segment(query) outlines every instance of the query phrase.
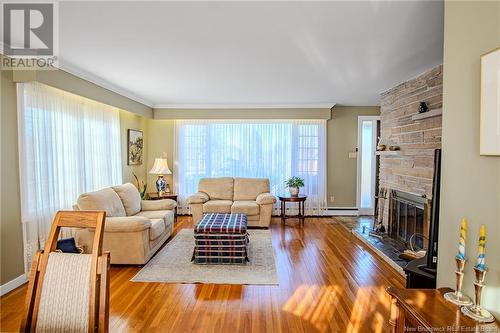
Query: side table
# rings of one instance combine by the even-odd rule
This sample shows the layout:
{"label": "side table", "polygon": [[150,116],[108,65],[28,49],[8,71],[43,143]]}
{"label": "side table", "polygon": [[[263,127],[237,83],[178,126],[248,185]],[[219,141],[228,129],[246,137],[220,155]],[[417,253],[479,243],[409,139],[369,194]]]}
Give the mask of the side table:
{"label": "side table", "polygon": [[426,332],[430,333],[437,332],[498,332],[500,329],[497,322],[489,324],[481,324],[469,318],[461,313],[460,307],[448,302],[444,299],[443,294],[451,290],[450,288],[432,289],[406,289],[390,287],[385,290],[392,297],[391,304],[389,324],[391,333],[414,332]]}
{"label": "side table", "polygon": [[[176,201],[177,204],[177,194],[171,193],[162,193],[161,195],[157,192],[149,192],[148,195],[149,200],[155,200],[170,199]],[[177,219],[177,205],[174,210],[174,220],[176,223]]]}
{"label": "side table", "polygon": [[[305,209],[304,207],[307,196],[305,195],[300,194],[296,196],[286,195],[278,196],[279,199],[281,204],[281,219],[283,224],[285,224],[286,220],[286,219],[293,218],[298,218],[300,223],[300,225],[304,226],[305,216]],[[297,202],[299,211],[297,215],[291,216],[287,216],[286,213],[286,203],[288,202]]]}

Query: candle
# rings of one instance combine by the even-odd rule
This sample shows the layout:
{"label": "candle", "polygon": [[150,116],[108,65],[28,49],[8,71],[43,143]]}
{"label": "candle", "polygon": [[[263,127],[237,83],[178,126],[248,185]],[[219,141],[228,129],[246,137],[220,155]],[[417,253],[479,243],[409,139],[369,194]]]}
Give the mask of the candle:
{"label": "candle", "polygon": [[478,253],[477,262],[475,266],[475,268],[479,269],[484,271],[486,267],[485,266],[485,254],[486,234],[486,230],[484,225],[481,225],[480,230],[480,234],[478,246]]}
{"label": "candle", "polygon": [[467,220],[468,219],[464,218],[461,220],[460,235],[459,242],[458,253],[456,257],[461,260],[465,260],[465,245],[467,226]]}

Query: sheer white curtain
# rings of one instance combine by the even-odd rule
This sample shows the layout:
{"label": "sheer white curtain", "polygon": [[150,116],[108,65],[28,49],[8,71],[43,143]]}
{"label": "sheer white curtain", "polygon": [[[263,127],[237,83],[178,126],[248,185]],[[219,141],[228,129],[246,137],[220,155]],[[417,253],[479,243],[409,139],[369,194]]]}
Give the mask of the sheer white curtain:
{"label": "sheer white curtain", "polygon": [[21,210],[24,242],[25,268],[28,273],[35,252],[43,247],[56,210],[71,209],[79,194],[86,192],[121,183],[122,177],[119,109],[35,82],[31,83],[18,84],[18,126],[21,197]]}
{"label": "sheer white curtain", "polygon": [[180,212],[187,213],[188,209],[185,200],[189,195],[196,192],[199,179],[205,177],[233,176],[238,177],[261,177],[270,179],[272,194],[281,194],[288,193],[283,182],[292,176],[298,176],[305,179],[305,186],[300,192],[309,196],[305,204],[307,214],[320,215],[326,207],[326,120],[268,120],[264,121],[244,120],[177,120],[175,124],[174,172],[176,192],[179,194]]}

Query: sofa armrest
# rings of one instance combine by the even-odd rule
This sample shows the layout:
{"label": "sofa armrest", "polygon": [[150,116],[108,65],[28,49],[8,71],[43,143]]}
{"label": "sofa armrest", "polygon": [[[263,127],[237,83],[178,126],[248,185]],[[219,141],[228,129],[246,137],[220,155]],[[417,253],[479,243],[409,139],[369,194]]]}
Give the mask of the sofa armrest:
{"label": "sofa armrest", "polygon": [[144,211],[169,210],[173,210],[177,205],[177,204],[174,200],[170,199],[163,199],[161,200],[142,200],[141,205],[141,210]]}
{"label": "sofa armrest", "polygon": [[148,218],[141,216],[127,216],[125,217],[107,217],[105,221],[105,225],[104,230],[106,232],[119,232],[123,233],[130,232],[137,232],[145,230],[151,228],[151,222]]}
{"label": "sofa armrest", "polygon": [[187,203],[190,204],[202,204],[210,200],[209,196],[206,193],[202,192],[198,192],[192,195],[187,198]]}
{"label": "sofa armrest", "polygon": [[274,204],[276,201],[276,197],[269,193],[262,193],[257,196],[256,201],[259,205],[272,204]]}

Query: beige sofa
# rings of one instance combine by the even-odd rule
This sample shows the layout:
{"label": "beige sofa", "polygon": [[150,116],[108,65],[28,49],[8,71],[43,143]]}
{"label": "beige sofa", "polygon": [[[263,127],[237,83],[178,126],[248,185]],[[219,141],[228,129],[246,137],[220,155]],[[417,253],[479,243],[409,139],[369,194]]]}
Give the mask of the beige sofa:
{"label": "beige sofa", "polygon": [[198,223],[204,213],[243,213],[247,215],[248,221],[248,226],[255,227],[267,227],[270,225],[272,212],[276,198],[270,194],[270,185],[268,179],[256,178],[235,178],[224,177],[220,178],[203,178],[199,181],[198,192],[188,197],[187,202],[190,206],[194,222]]}
{"label": "beige sofa", "polygon": [[[145,264],[169,237],[172,233],[173,229],[175,201],[169,199],[161,200],[142,200],[138,191],[132,183],[120,185],[80,195],[74,208],[80,210],[102,210],[106,211],[105,231],[103,241],[103,250],[111,253],[111,264]],[[88,229],[78,229],[75,236],[78,246],[84,245],[85,251],[91,251],[94,230]]]}

